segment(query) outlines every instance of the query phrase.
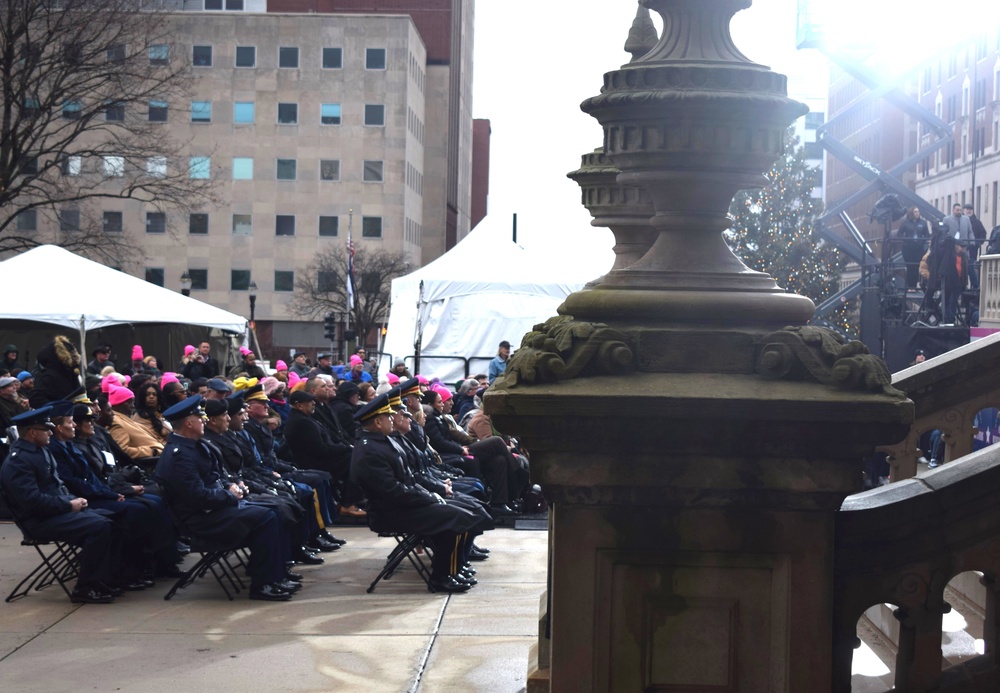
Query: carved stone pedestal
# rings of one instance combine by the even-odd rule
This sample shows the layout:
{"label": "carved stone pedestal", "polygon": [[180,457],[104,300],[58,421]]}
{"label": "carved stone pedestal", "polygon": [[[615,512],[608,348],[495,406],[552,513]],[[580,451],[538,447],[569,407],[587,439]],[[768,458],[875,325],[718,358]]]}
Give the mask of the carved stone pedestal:
{"label": "carved stone pedestal", "polygon": [[823,691],[829,688],[832,641],[833,516],[843,498],[861,487],[859,459],[878,442],[898,438],[910,410],[908,401],[880,394],[860,395],[811,383],[767,380],[757,375],[634,373],[501,389],[487,399],[499,430],[514,430],[532,453],[532,480],[542,484],[552,499],[551,650],[551,691],[573,693],[588,691]]}

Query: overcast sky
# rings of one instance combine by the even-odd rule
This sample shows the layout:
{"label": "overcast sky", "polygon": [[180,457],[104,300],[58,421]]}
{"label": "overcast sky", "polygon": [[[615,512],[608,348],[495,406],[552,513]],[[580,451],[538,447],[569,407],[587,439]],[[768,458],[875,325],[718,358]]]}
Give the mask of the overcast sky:
{"label": "overcast sky", "polygon": [[[518,242],[529,250],[543,249],[575,263],[586,264],[595,277],[607,270],[612,260],[610,231],[590,227],[591,217],[581,205],[579,187],[564,175],[579,167],[581,155],[601,145],[603,135],[598,122],[578,109],[583,100],[599,93],[604,73],[624,65],[630,56],[622,49],[637,8],[634,0],[479,0],[476,4],[473,116],[490,119],[492,129],[488,218],[481,223],[510,230],[512,213],[518,213]],[[738,13],[732,24],[735,43],[749,58],[786,74],[795,72],[799,81],[825,95],[826,75],[823,59],[814,51],[795,51],[795,0],[759,0],[748,10]],[[803,77],[803,65],[816,65],[815,69]]]}

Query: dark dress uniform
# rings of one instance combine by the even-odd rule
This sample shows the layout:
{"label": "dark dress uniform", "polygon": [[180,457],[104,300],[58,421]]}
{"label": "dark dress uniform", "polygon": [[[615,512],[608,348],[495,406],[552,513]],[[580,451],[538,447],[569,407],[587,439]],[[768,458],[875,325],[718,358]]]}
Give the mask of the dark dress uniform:
{"label": "dark dress uniform", "polygon": [[[431,583],[437,590],[456,573],[456,559],[461,550],[460,537],[467,533],[477,533],[482,525],[482,518],[469,510],[448,503],[442,498],[417,484],[397,449],[386,435],[362,430],[351,460],[351,477],[365,492],[369,500],[368,510],[370,527],[375,531],[404,532],[424,535],[433,547]],[[376,404],[383,395],[370,404]]]}
{"label": "dark dress uniform", "polygon": [[24,440],[13,442],[11,451],[0,468],[0,482],[25,530],[35,539],[41,541],[64,541],[81,547],[79,574],[74,594],[97,588],[104,592],[103,585],[113,582],[120,557],[120,549],[117,526],[101,510],[88,508],[75,513],[70,503],[75,497],[63,485],[57,473],[55,460],[44,448]]}
{"label": "dark dress uniform", "polygon": [[286,443],[292,453],[296,466],[308,469],[316,469],[328,472],[335,482],[346,479],[349,473],[352,450],[351,446],[333,438],[328,430],[313,417],[292,408],[286,428],[285,435]]}
{"label": "dark dress uniform", "polygon": [[241,502],[223,487],[212,456],[204,443],[172,433],[156,466],[155,476],[164,492],[167,503],[179,526],[199,541],[220,549],[236,546],[249,546],[251,554],[248,570],[251,578],[251,590],[257,590],[284,579],[286,572],[280,553],[280,532],[278,518],[270,509]]}

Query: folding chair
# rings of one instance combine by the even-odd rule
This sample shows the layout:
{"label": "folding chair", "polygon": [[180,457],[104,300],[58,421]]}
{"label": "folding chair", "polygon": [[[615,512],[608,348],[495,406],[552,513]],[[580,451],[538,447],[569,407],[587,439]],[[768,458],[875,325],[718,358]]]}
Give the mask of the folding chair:
{"label": "folding chair", "polygon": [[56,540],[38,540],[31,536],[19,517],[4,489],[0,486],[0,494],[8,508],[15,524],[22,533],[21,545],[34,547],[42,562],[29,573],[11,592],[6,598],[7,603],[28,595],[32,590],[40,590],[57,582],[70,599],[71,591],[66,583],[78,577],[80,548],[70,543]]}
{"label": "folding chair", "polygon": [[237,572],[237,568],[245,567],[246,564],[238,548],[229,548],[220,550],[199,546],[197,538],[192,537],[192,552],[200,554],[200,559],[176,581],[164,597],[165,600],[170,600],[178,590],[189,586],[208,572],[212,574],[230,601],[235,599],[234,593],[239,592],[246,587]]}
{"label": "folding chair", "polygon": [[431,571],[417,550],[422,547],[426,555],[430,556],[430,550],[425,543],[422,536],[415,534],[386,531],[377,533],[381,537],[391,537],[395,539],[397,544],[390,553],[383,568],[367,590],[367,593],[372,593],[379,582],[384,579],[390,579],[394,574],[404,559],[408,559],[418,574],[427,586],[429,591],[434,592],[430,582]]}
{"label": "folding chair", "polygon": [[166,489],[161,487],[161,496],[176,527],[191,538],[191,552],[199,554],[200,558],[195,564],[176,580],[164,597],[168,601],[181,589],[188,587],[208,572],[212,574],[230,601],[235,599],[234,593],[239,592],[246,587],[237,572],[237,568],[246,568],[246,563],[239,546],[220,546],[200,539],[196,532],[192,532],[178,522],[172,511],[170,494]]}

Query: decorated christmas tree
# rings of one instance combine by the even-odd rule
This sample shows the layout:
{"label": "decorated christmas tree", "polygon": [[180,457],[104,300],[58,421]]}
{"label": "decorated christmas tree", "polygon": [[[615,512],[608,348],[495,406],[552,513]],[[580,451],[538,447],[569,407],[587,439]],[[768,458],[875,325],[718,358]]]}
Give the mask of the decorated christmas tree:
{"label": "decorated christmas tree", "polygon": [[[806,164],[804,151],[790,128],[786,135],[785,153],[766,175],[767,183],[761,190],[740,191],[732,201],[729,211],[734,223],[724,235],[732,250],[750,268],[768,273],[784,289],[807,296],[818,304],[838,290],[842,259],[836,248],[819,237],[813,226],[814,219],[821,211],[822,201],[811,196],[818,179],[816,170]],[[850,331],[842,314],[828,316],[829,320]]]}

